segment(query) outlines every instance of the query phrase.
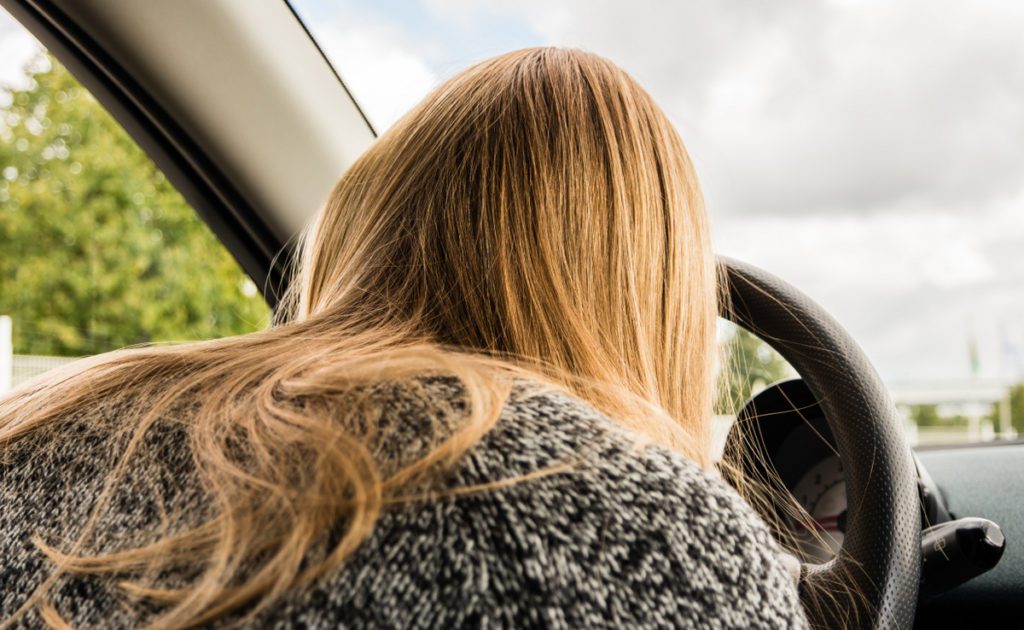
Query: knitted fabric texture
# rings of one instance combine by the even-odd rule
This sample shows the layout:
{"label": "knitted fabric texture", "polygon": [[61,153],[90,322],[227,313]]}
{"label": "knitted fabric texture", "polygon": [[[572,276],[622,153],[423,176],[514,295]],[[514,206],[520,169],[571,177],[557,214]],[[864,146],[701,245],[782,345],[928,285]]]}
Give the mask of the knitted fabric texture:
{"label": "knitted fabric texture", "polygon": [[[387,508],[371,535],[340,570],[287,596],[246,624],[263,628],[554,627],[800,628],[808,625],[791,578],[777,556],[781,552],[765,524],[733,490],[691,461],[659,447],[637,448],[635,438],[589,406],[560,392],[531,393],[517,387],[506,404],[498,424],[445,476],[444,485],[455,487],[499,481],[571,462],[572,468],[484,492]],[[9,618],[53,568],[31,541],[36,532],[49,542],[72,540],[99,494],[111,464],[110,428],[129,401],[113,402],[85,412],[7,447],[0,459],[0,620]],[[207,502],[196,477],[180,419],[160,423],[149,432],[97,530],[94,549],[116,549],[148,532],[154,539],[165,514],[202,515]],[[110,576],[63,576],[50,591],[49,601],[74,627],[125,627],[138,625],[159,610],[128,603]],[[458,408],[459,387],[437,380],[415,394],[400,386],[389,389],[382,422],[391,426],[395,437],[390,443],[396,462],[428,445],[422,436],[444,410]],[[15,627],[39,627],[42,621],[34,611],[18,620]]]}

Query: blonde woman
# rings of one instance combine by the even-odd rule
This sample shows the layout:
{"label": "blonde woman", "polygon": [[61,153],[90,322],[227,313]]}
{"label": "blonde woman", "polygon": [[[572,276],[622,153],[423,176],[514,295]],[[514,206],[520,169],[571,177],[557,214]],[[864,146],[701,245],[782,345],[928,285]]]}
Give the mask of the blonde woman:
{"label": "blonde woman", "polygon": [[700,189],[683,145],[662,111],[632,78],[604,58],[574,50],[543,48],[513,52],[476,65],[443,84],[378,140],[340,179],[305,237],[285,314],[269,331],[200,343],[125,350],[84,361],[18,390],[0,403],[0,617],[19,625],[187,627],[201,624],[382,627],[629,626],[798,627],[806,624],[794,584],[778,558],[779,548],[753,510],[714,474],[709,441],[717,304],[715,267]]}

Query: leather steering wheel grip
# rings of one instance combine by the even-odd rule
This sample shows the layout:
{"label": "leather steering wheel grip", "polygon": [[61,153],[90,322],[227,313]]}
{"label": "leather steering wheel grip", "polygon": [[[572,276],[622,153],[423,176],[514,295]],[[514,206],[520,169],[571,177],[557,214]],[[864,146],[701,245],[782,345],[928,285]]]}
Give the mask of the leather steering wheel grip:
{"label": "leather steering wheel grip", "polygon": [[818,401],[833,434],[845,474],[848,505],[847,529],[842,547],[835,559],[823,565],[805,565],[800,586],[801,598],[812,622],[832,627],[905,628],[913,627],[921,572],[921,512],[917,484],[917,473],[909,444],[903,435],[900,417],[882,381],[862,350],[842,327],[819,305],[791,285],[755,266],[719,256],[719,274],[724,285],[722,316],[762,338],[796,369]]}

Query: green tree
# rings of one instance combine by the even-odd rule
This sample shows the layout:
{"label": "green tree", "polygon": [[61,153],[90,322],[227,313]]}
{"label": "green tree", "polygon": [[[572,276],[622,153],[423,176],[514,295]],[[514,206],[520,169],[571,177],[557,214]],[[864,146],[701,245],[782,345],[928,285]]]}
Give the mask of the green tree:
{"label": "green tree", "polygon": [[944,424],[942,416],[939,415],[937,405],[933,404],[919,404],[909,406],[909,416],[912,422],[917,426],[922,427],[939,426]]}
{"label": "green tree", "polygon": [[715,412],[725,414],[737,412],[750,397],[769,385],[786,378],[795,376],[795,372],[784,359],[761,339],[744,329],[730,325],[727,330],[727,335],[723,350],[725,371],[722,371],[719,397]]}
{"label": "green tree", "polygon": [[74,356],[97,353],[141,342],[192,340],[244,333],[267,325],[269,310],[250,280],[191,208],[127,134],[52,56],[40,56],[25,70],[31,80],[27,86],[0,94],[0,313],[14,317],[16,353]]}
{"label": "green tree", "polygon": [[[1010,387],[1009,392],[1009,417],[1011,426],[1015,429],[1018,434],[1024,435],[1024,383],[1019,383]],[[1000,410],[997,403],[993,408],[990,418],[994,426],[999,427],[999,418]]]}

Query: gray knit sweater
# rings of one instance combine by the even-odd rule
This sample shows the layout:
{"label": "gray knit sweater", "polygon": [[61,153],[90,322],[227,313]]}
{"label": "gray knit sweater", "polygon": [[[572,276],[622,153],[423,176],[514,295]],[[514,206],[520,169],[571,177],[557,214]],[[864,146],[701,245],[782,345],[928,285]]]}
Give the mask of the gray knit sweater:
{"label": "gray knit sweater", "polygon": [[[685,458],[654,446],[638,452],[629,434],[590,407],[560,393],[531,393],[519,387],[508,401],[498,425],[475,446],[443,483],[458,486],[497,481],[573,460],[574,469],[487,492],[411,505],[386,511],[371,536],[341,570],[290,596],[251,623],[258,627],[383,627],[633,627],[794,628],[807,626],[794,585],[778,558],[779,548],[755,513],[726,485]],[[129,401],[113,401],[60,423],[54,430],[19,441],[0,458],[0,621],[10,616],[48,573],[48,565],[30,539],[38,531],[49,541],[73,534],[88,512],[108,470],[111,422]],[[151,432],[102,523],[97,548],[116,549],[127,534],[156,529],[165,512],[201,513],[205,497],[194,475],[180,422],[167,421]],[[120,627],[137,625],[149,613],[126,605],[106,577],[72,576],[63,578],[51,592],[51,603],[77,627]],[[430,381],[414,395],[405,388],[393,388],[382,421],[396,429],[395,449],[416,450],[422,430],[444,406],[429,398],[458,399],[459,388],[442,379]],[[33,612],[17,625],[37,628],[41,621]]]}

